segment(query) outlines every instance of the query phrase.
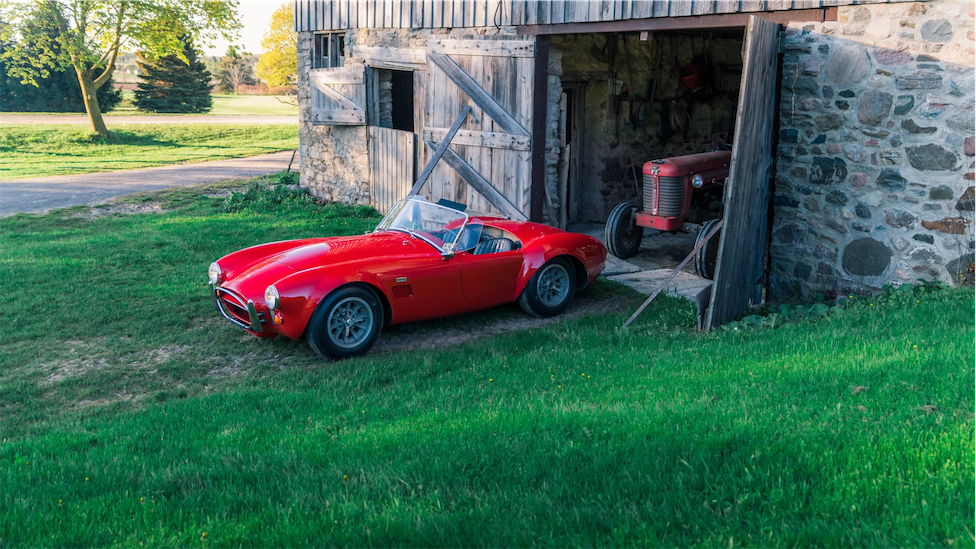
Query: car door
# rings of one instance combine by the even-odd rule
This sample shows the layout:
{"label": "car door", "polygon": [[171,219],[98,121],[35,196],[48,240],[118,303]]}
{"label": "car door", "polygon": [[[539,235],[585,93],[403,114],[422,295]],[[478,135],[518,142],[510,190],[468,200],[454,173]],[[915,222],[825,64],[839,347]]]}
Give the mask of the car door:
{"label": "car door", "polygon": [[393,325],[443,317],[464,312],[469,308],[461,290],[461,265],[458,261],[447,259],[428,243],[404,234],[403,253],[388,260],[373,269],[391,305]]}
{"label": "car door", "polygon": [[520,249],[492,253],[478,254],[466,252],[457,254],[461,269],[461,285],[464,298],[478,308],[483,308],[510,302],[515,299],[515,284],[523,265],[523,255]]}

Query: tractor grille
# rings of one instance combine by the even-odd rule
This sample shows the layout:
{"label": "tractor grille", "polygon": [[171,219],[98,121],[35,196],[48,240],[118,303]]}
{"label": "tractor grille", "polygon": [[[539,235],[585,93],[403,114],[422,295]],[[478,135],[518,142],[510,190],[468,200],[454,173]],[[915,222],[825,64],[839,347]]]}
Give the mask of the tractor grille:
{"label": "tractor grille", "polygon": [[644,174],[643,182],[644,210],[652,215],[667,217],[677,217],[684,214],[685,185],[685,178],[680,176],[674,177],[662,177],[649,174]]}

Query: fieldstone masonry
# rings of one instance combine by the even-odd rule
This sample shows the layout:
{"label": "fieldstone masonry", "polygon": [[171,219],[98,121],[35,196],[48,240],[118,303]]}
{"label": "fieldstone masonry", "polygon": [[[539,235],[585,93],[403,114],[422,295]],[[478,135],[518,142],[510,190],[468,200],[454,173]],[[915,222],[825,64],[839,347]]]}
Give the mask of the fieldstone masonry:
{"label": "fieldstone masonry", "polygon": [[873,292],[883,284],[935,279],[957,283],[973,278],[974,234],[974,3],[940,1],[840,7],[838,22],[792,24],[786,29],[771,254],[771,292],[775,298],[808,297],[813,293]]}

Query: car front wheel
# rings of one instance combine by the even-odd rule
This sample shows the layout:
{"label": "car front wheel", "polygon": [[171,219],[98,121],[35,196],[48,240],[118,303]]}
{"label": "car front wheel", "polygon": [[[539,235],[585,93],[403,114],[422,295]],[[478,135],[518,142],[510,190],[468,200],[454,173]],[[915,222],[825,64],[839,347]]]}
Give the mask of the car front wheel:
{"label": "car front wheel", "polygon": [[572,300],[576,287],[575,270],[565,258],[554,258],[542,266],[533,276],[519,298],[519,303],[526,312],[538,317],[548,317],[557,315],[563,312]]}
{"label": "car front wheel", "polygon": [[321,302],[312,316],[306,330],[307,340],[310,346],[318,355],[328,358],[346,358],[364,354],[375,342],[381,331],[383,315],[383,310],[379,299],[373,291],[359,286],[350,286],[336,290]]}

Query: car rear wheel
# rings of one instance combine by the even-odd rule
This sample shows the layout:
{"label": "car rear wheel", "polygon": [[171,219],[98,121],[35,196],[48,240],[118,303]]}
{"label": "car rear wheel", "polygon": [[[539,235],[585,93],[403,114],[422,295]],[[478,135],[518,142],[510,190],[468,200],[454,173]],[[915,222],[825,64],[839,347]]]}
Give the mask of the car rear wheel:
{"label": "car rear wheel", "polygon": [[639,250],[643,236],[643,227],[636,225],[636,216],[637,206],[627,201],[616,206],[612,211],[607,221],[605,229],[605,241],[609,252],[620,259],[627,259],[636,255]]}
{"label": "car rear wheel", "polygon": [[310,320],[306,332],[307,339],[311,348],[319,355],[328,358],[346,358],[363,354],[374,344],[381,330],[383,317],[383,310],[379,299],[373,291],[359,286],[348,286],[334,291],[320,303]]}
{"label": "car rear wheel", "polygon": [[576,287],[576,281],[575,270],[567,259],[559,257],[551,260],[542,266],[533,276],[519,298],[519,303],[526,312],[538,317],[548,317],[557,315],[563,312],[572,300]]}

